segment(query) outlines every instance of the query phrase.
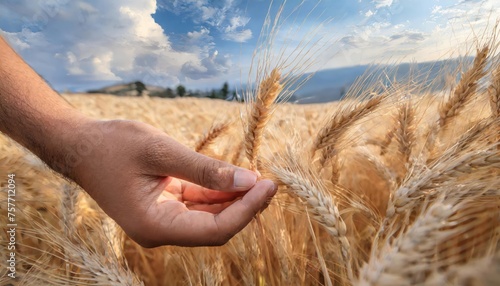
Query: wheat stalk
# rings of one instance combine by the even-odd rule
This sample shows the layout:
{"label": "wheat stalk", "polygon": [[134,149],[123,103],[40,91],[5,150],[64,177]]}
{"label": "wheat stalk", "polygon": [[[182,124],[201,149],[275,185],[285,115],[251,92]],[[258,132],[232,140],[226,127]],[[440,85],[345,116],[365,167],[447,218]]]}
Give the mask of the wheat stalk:
{"label": "wheat stalk", "polygon": [[280,83],[281,77],[280,71],[276,68],[272,70],[269,76],[262,81],[259,87],[255,101],[252,105],[247,127],[245,131],[245,151],[251,165],[252,170],[258,170],[258,158],[262,140],[263,132],[266,125],[270,119],[272,114],[272,105],[279,95],[284,86]]}

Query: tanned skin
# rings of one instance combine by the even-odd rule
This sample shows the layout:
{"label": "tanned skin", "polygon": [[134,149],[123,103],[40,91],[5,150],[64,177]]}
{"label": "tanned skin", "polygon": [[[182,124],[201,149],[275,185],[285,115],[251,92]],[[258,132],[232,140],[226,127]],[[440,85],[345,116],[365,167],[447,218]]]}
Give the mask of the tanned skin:
{"label": "tanned skin", "polygon": [[134,121],[116,120],[107,121],[90,118],[72,107],[59,95],[0,37],[0,131],[30,150],[52,168],[78,184],[95,200],[106,213],[118,223],[129,236],[144,247],[154,247],[162,245],[198,246],[207,245],[222,245],[248,224],[276,192],[276,186],[269,180],[258,181],[256,173],[194,152],[157,129],[146,124]]}

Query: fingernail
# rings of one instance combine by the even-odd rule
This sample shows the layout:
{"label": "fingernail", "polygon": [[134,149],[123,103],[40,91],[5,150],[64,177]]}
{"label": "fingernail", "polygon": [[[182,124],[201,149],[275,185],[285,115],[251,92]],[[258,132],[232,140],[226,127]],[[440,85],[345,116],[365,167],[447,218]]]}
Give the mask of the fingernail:
{"label": "fingernail", "polygon": [[237,169],[234,174],[234,187],[237,188],[246,188],[248,189],[254,186],[257,180],[257,175],[254,173],[250,171],[245,170]]}
{"label": "fingernail", "polygon": [[272,187],[269,188],[268,193],[272,196],[274,196],[276,193],[278,189],[278,187],[273,181]]}

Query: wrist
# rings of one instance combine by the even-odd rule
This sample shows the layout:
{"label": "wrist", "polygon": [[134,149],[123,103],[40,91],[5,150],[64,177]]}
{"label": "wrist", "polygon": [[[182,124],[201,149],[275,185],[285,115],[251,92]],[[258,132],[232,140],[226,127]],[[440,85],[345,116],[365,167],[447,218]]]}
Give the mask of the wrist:
{"label": "wrist", "polygon": [[28,148],[33,151],[54,170],[71,179],[75,180],[75,173],[82,163],[84,156],[89,154],[91,136],[95,120],[92,119],[71,108],[67,108],[66,110],[62,110],[58,115],[47,119],[48,121],[39,125],[43,132],[38,132],[40,138],[35,138],[34,143],[39,146],[31,146]]}

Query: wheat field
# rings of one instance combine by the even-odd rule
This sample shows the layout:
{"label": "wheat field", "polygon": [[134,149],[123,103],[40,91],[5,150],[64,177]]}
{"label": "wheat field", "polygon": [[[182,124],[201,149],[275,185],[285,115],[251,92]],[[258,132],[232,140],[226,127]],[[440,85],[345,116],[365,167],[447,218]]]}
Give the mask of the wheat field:
{"label": "wheat field", "polygon": [[[88,195],[50,170],[38,159],[5,136],[1,137],[1,174],[15,173],[17,180],[18,266],[18,285],[94,284],[99,285],[451,285],[496,285],[499,281],[500,184],[499,110],[500,68],[485,46],[465,69],[462,78],[446,92],[434,94],[402,82],[379,93],[367,92],[364,98],[347,98],[339,102],[317,105],[273,104],[280,87],[272,72],[255,101],[244,104],[205,99],[182,98],[174,99],[117,97],[109,95],[68,94],[63,96],[76,108],[95,118],[139,120],[155,126],[181,142],[206,155],[259,171],[279,184],[279,192],[267,209],[223,247],[202,248],[163,247],[145,250],[125,236]],[[2,259],[2,284],[11,283]],[[2,247],[0,255],[6,257],[6,247]],[[8,241],[2,232],[2,246]],[[6,193],[2,190],[2,202],[6,201]],[[2,214],[7,204],[1,203]]]}
{"label": "wheat field", "polygon": [[[246,103],[194,98],[119,97],[101,94],[62,94],[64,98],[77,109],[94,118],[138,120],[156,127],[197,152],[260,172],[263,178],[272,179],[280,187],[268,208],[224,246],[191,248],[168,246],[146,249],[131,241],[82,189],[52,171],[36,157],[6,136],[0,134],[0,223],[7,225],[7,174],[16,174],[16,270],[18,278],[13,281],[8,276],[8,236],[6,227],[0,237],[0,285],[399,285],[500,285],[500,251],[500,62],[498,54],[498,30],[476,41],[474,50],[467,54],[459,67],[441,71],[449,79],[444,90],[438,92],[410,78],[385,84],[368,73],[353,85],[343,100],[326,104],[300,105],[285,102],[302,83],[300,77],[307,70],[311,57],[288,57],[293,62],[281,61],[284,49],[273,54],[265,43],[272,43],[274,29],[268,27],[261,56],[255,55],[255,90],[246,90]],[[294,50],[309,53],[314,45],[312,54],[322,49],[316,41],[306,41],[307,45]]]}

